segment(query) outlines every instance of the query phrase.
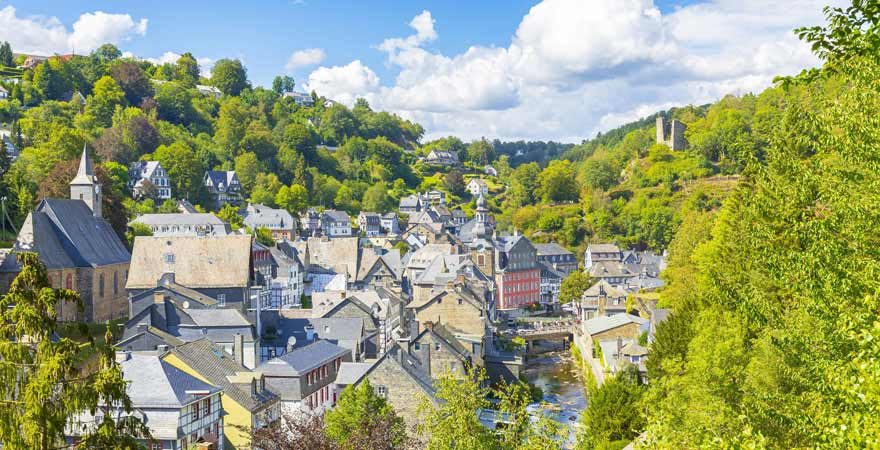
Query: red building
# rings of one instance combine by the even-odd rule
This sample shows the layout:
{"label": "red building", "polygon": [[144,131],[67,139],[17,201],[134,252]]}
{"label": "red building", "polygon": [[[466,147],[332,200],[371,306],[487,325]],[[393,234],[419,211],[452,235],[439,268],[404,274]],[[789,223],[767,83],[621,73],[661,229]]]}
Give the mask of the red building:
{"label": "red building", "polygon": [[524,236],[516,235],[514,236],[500,237],[496,239],[496,272],[495,276],[496,286],[497,309],[509,309],[520,308],[540,301],[540,269],[537,258],[537,252],[533,245]]}

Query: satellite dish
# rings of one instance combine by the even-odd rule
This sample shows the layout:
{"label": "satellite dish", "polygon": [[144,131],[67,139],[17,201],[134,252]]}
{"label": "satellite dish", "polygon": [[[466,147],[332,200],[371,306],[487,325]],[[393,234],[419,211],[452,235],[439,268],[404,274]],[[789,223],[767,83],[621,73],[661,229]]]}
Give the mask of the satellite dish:
{"label": "satellite dish", "polygon": [[184,309],[189,309],[190,305],[189,301],[184,301],[182,305]]}
{"label": "satellite dish", "polygon": [[287,351],[291,351],[295,346],[297,342],[297,340],[295,336],[290,336],[287,341]]}

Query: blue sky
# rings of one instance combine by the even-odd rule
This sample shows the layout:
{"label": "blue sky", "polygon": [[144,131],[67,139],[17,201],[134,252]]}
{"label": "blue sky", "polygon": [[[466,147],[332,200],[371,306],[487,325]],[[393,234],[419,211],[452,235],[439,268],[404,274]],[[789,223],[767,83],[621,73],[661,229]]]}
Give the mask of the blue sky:
{"label": "blue sky", "polygon": [[224,57],[241,58],[255,84],[267,85],[276,74],[292,74],[299,86],[347,103],[362,95],[375,107],[390,110],[424,124],[430,137],[451,134],[467,137],[550,139],[577,142],[600,131],[674,105],[712,101],[728,93],[754,92],[768,86],[774,75],[793,72],[817,63],[808,50],[793,37],[792,28],[821,22],[821,0],[705,0],[647,0],[349,1],[307,0],[146,2],[50,0],[0,1],[0,40],[9,40],[16,51],[43,53],[88,52],[105,40],[138,57],[162,61],[189,50],[209,69],[212,62]]}

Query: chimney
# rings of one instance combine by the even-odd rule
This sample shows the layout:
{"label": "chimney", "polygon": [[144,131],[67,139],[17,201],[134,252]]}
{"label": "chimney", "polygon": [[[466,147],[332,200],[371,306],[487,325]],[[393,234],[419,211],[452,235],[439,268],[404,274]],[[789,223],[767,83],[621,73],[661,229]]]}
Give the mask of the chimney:
{"label": "chimney", "polygon": [[234,334],[233,349],[233,357],[236,362],[244,366],[243,356],[244,358],[244,348],[243,350],[244,342],[244,336],[239,333]]}
{"label": "chimney", "polygon": [[156,291],[158,292],[154,292],[153,298],[154,300],[154,304],[162,304],[165,302],[165,298],[163,293]]}
{"label": "chimney", "polygon": [[306,325],[305,329],[306,333],[306,338],[309,343],[315,339],[315,335],[314,326],[310,324]]}
{"label": "chimney", "polygon": [[434,326],[434,322],[432,321],[426,321],[425,324],[426,329],[433,331]]}
{"label": "chimney", "polygon": [[159,355],[161,355],[168,351],[169,347],[168,345],[164,344],[159,344],[161,345],[157,345],[157,351]]}
{"label": "chimney", "polygon": [[137,331],[140,333],[142,333],[147,331],[148,325],[144,323],[141,323],[137,324]]}
{"label": "chimney", "polygon": [[117,363],[121,363],[125,361],[128,361],[131,357],[131,353],[128,351],[117,351],[115,354],[115,362]]}
{"label": "chimney", "polygon": [[620,358],[621,356],[621,352],[623,345],[622,338],[620,337],[617,338],[617,343],[616,358]]}
{"label": "chimney", "polygon": [[419,332],[419,323],[416,319],[415,317],[411,317],[409,321],[410,328],[409,333],[410,331],[410,340],[414,339],[418,336]]}

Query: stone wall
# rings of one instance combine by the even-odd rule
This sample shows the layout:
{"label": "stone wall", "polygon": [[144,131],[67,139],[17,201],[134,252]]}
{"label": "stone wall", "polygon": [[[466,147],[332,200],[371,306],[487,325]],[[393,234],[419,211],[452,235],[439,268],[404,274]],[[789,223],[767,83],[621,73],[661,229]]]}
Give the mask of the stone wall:
{"label": "stone wall", "polygon": [[403,369],[398,361],[393,360],[391,355],[383,359],[378,364],[366,377],[377,392],[384,388],[386,398],[400,417],[403,417],[409,427],[415,427],[421,420],[418,411],[419,406],[428,396],[424,389],[408,374]]}
{"label": "stone wall", "polygon": [[419,332],[423,331],[427,322],[442,324],[453,332],[475,336],[482,336],[485,332],[485,318],[481,314],[482,310],[476,307],[461,297],[456,291],[448,291],[440,298],[416,311],[416,319],[419,323]]}

